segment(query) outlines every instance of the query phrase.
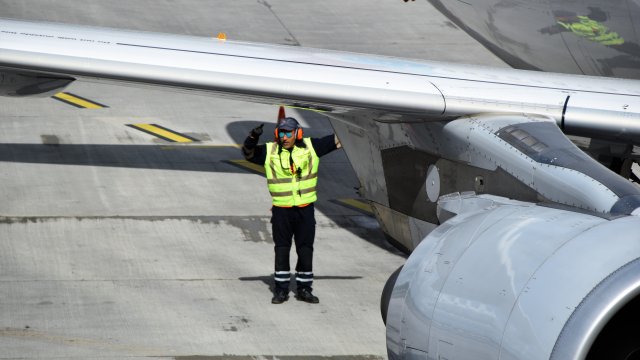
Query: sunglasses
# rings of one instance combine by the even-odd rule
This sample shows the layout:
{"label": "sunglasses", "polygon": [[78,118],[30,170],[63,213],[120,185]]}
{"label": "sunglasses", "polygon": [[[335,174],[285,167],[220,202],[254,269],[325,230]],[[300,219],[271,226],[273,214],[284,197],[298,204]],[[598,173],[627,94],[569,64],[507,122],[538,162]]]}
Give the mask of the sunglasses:
{"label": "sunglasses", "polygon": [[288,138],[291,138],[293,134],[293,131],[279,131],[279,137],[282,138],[285,136]]}

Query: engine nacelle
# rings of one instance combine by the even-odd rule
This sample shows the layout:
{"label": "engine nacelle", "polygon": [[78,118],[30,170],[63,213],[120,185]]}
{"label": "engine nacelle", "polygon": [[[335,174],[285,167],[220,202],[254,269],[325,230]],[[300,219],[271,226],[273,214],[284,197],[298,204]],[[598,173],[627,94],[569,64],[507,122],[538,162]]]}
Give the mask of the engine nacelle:
{"label": "engine nacelle", "polygon": [[640,339],[637,335],[637,322],[640,302],[640,217],[626,216],[610,219],[488,196],[466,195],[451,200],[444,208],[474,209],[460,213],[429,234],[412,253],[396,280],[389,302],[386,322],[389,359],[517,359],[522,360],[545,359],[581,360],[601,358],[614,359],[637,359],[640,354]]}
{"label": "engine nacelle", "polygon": [[76,79],[68,77],[64,77],[53,75],[12,71],[0,69],[0,96],[24,97],[29,96],[48,97],[60,91]]}

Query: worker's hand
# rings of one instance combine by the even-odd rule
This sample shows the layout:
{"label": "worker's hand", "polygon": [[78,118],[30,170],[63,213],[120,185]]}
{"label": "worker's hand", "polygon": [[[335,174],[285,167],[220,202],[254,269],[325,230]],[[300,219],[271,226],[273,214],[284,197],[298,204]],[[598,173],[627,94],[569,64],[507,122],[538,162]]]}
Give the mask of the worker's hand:
{"label": "worker's hand", "polygon": [[261,136],[263,132],[263,128],[264,124],[262,124],[257,127],[253,129],[252,129],[250,134],[253,138],[257,139]]}

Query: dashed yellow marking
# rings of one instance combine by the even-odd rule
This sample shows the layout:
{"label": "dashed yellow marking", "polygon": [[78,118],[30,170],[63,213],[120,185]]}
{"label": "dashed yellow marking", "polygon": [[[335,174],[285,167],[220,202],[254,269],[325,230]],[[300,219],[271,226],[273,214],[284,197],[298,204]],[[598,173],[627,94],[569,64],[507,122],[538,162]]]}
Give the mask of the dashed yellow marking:
{"label": "dashed yellow marking", "polygon": [[242,168],[247,169],[255,173],[262,174],[260,175],[265,175],[265,172],[264,167],[250,162],[246,160],[229,160],[228,162],[233,165],[235,165]]}
{"label": "dashed yellow marking", "polygon": [[163,127],[159,125],[155,124],[126,124],[130,127],[171,142],[187,143],[200,141],[199,140]]}
{"label": "dashed yellow marking", "polygon": [[371,207],[369,203],[362,200],[356,199],[347,198],[343,199],[336,199],[335,202],[341,205],[348,207],[366,214],[367,215],[374,215]]}
{"label": "dashed yellow marking", "polygon": [[61,92],[52,96],[52,98],[63,102],[68,104],[79,108],[94,109],[107,108],[108,106],[87,99],[71,93]]}

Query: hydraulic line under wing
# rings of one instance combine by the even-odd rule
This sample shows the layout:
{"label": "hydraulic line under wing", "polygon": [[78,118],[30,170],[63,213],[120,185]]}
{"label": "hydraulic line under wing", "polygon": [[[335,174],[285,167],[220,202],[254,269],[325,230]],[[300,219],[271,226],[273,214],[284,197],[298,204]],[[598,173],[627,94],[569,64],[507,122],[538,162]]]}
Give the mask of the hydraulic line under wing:
{"label": "hydraulic line under wing", "polygon": [[640,351],[638,337],[617,335],[630,324],[623,320],[639,312],[640,272],[637,265],[640,253],[640,188],[607,169],[568,140],[565,133],[629,146],[640,145],[640,81],[489,68],[311,49],[49,23],[26,22],[0,19],[0,96],[30,96],[46,94],[73,81],[110,82],[194,91],[268,104],[282,104],[322,111],[329,117],[361,183],[361,193],[371,203],[385,233],[408,251],[415,250],[404,267],[385,289],[383,305],[386,314],[389,357],[393,359],[593,359],[611,353],[613,359],[637,358]]}

